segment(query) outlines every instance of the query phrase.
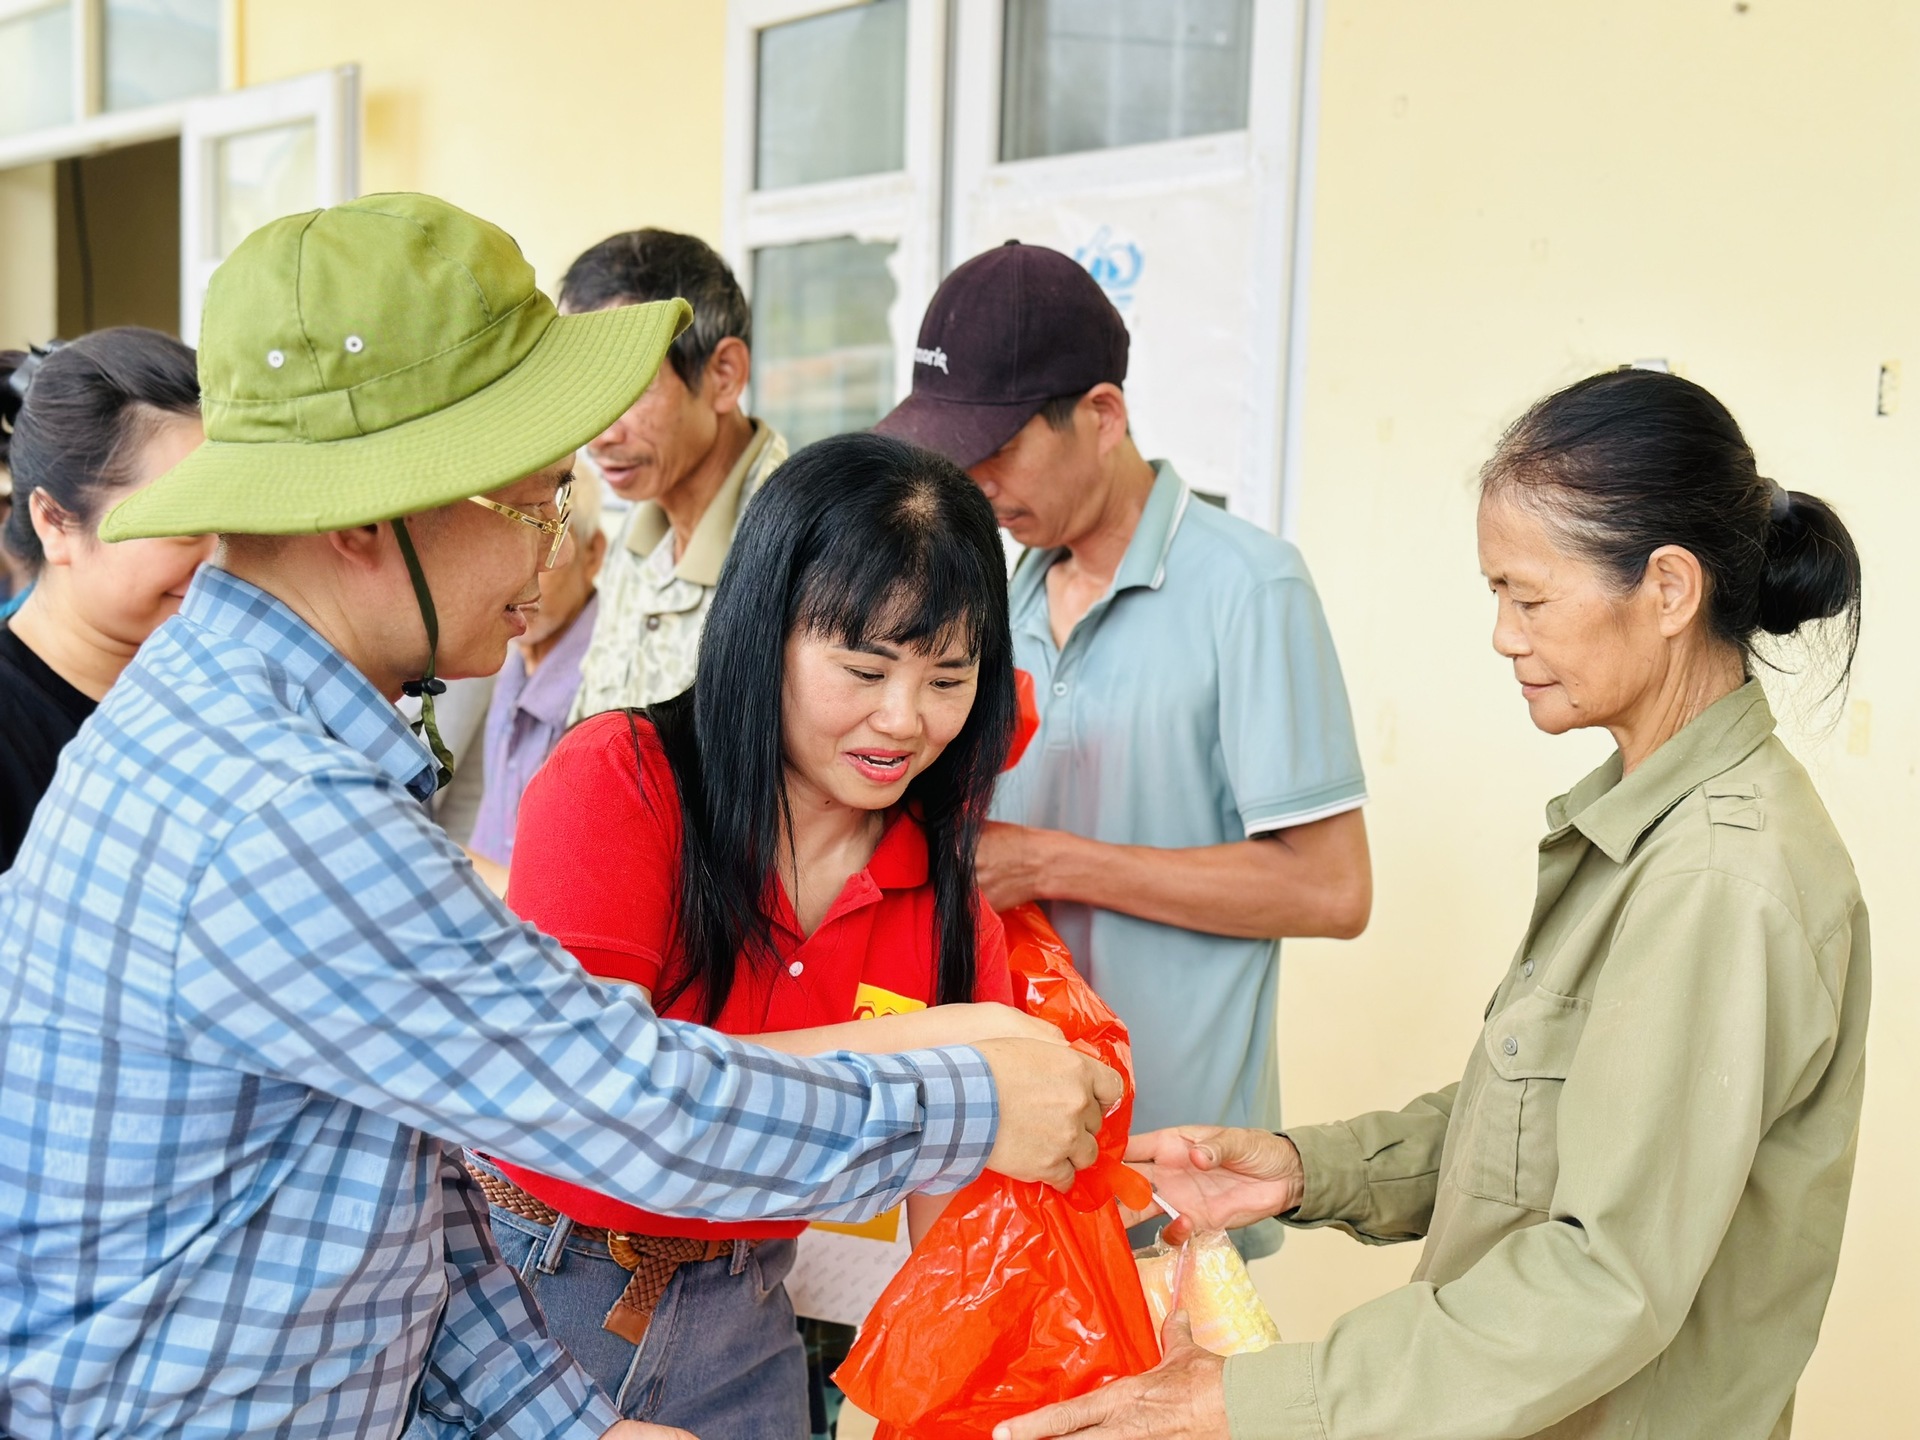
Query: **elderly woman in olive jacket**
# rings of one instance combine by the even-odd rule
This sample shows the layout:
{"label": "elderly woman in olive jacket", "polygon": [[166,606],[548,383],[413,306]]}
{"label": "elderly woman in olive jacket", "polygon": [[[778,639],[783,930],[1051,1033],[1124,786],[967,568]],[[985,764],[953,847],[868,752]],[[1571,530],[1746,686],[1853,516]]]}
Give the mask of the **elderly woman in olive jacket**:
{"label": "elderly woman in olive jacket", "polygon": [[1550,733],[1604,725],[1618,752],[1548,808],[1532,920],[1494,994],[1461,1080],[1400,1110],[1275,1135],[1203,1127],[1136,1137],[1132,1157],[1190,1220],[1232,1227],[1274,1213],[1295,1226],[1333,1225],[1373,1244],[1426,1238],[1414,1281],[1340,1318],[1324,1339],[1222,1361],[1195,1348],[1176,1324],[1160,1369],[999,1428],[997,1439],[1235,1436],[1235,1440],[1488,1440],[1492,1437],[1784,1437],[1832,1285],[1850,1187],[1862,1098],[1870,977],[1867,917],[1849,857],[1806,772],[1782,744],[1749,662],[1753,639],[1829,619],[1850,663],[1861,588],[1855,545],[1825,503],[1762,478],[1732,416],[1703,389],[1672,375],[1625,371],[1593,377],[1539,403],[1508,433],[1483,476],[1480,561],[1497,603],[1494,648],[1510,661],[1535,725]]}

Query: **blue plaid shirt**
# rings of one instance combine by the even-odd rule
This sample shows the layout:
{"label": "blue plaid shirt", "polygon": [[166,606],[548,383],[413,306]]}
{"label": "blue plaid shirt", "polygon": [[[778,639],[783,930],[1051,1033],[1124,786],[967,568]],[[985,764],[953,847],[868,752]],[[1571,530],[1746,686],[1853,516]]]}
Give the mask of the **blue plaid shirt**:
{"label": "blue plaid shirt", "polygon": [[469,1145],[661,1211],[717,1219],[875,1213],[918,1187],[954,1188],[981,1170],[998,1122],[990,1075],[972,1050],[807,1061],[764,1052],[695,1026],[659,1021],[629,988],[597,986],[556,944],[506,913],[419,804],[431,786],[428,755],[383,697],[311,628],[261,590],[209,566],[69,748],[13,869],[0,878],[0,1432],[10,1436],[397,1436],[406,1425],[503,1436],[599,1435],[615,1412],[543,1329],[518,1278],[502,1265],[457,1149]]}

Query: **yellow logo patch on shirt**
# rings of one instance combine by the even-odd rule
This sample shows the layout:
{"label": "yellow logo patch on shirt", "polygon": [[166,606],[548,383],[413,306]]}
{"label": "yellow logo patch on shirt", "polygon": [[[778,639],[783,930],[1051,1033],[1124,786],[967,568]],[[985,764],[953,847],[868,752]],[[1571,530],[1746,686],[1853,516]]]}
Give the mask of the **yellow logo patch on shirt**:
{"label": "yellow logo patch on shirt", "polygon": [[[882,1016],[909,1013],[927,1008],[926,1002],[909,998],[863,981],[856,992],[854,1020],[863,1020]],[[874,1240],[889,1244],[894,1242],[899,1232],[901,1208],[896,1207],[863,1223],[815,1222],[812,1228]]]}
{"label": "yellow logo patch on shirt", "polygon": [[892,1244],[897,1239],[903,1207],[897,1206],[867,1221],[858,1223],[814,1221],[810,1229],[821,1230]]}
{"label": "yellow logo patch on shirt", "polygon": [[856,995],[853,1019],[858,1020],[915,1012],[928,1008],[926,1002],[905,997],[880,987],[864,982],[859,985]]}

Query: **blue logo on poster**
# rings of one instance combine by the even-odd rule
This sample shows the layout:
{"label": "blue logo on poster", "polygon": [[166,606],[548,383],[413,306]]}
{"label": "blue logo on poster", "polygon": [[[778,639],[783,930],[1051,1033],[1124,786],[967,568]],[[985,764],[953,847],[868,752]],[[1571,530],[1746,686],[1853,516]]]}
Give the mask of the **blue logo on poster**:
{"label": "blue logo on poster", "polygon": [[1109,226],[1103,224],[1086,243],[1075,249],[1074,259],[1086,269],[1122,313],[1130,307],[1134,288],[1144,267],[1144,257],[1138,243],[1116,237]]}

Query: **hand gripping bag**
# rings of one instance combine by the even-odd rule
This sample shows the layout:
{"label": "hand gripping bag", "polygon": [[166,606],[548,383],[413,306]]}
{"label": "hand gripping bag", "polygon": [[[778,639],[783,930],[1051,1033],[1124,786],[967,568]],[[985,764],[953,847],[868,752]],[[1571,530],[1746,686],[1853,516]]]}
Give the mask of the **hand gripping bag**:
{"label": "hand gripping bag", "polygon": [[1158,1364],[1160,1350],[1115,1198],[1138,1210],[1152,1203],[1148,1184],[1122,1164],[1134,1096],[1127,1030],[1074,970],[1069,953],[1036,906],[1026,905],[1004,913],[1016,1001],[1022,1009],[1057,1025],[1069,1041],[1126,1076],[1126,1095],[1101,1128],[1099,1162],[1080,1174],[1069,1194],[987,1172],[959,1193],[879,1299],[835,1380],[853,1403],[880,1421],[881,1440],[977,1440],[998,1423]]}

